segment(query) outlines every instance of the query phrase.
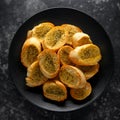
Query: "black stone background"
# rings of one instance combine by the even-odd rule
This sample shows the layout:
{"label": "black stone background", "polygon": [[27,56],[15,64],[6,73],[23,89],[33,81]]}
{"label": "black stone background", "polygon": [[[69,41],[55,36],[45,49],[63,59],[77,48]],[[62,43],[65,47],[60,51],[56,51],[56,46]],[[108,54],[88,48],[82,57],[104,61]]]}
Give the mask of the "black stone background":
{"label": "black stone background", "polygon": [[[119,54],[120,48],[120,1],[118,0],[1,0],[0,3],[0,120],[120,120],[120,64],[120,52]],[[15,33],[22,24],[23,23],[29,18],[35,14],[46,9],[52,7],[68,7],[75,8],[86,13],[94,18],[103,26],[110,38],[114,49],[115,59],[115,69],[113,77],[109,83],[106,89],[102,95],[89,107],[85,110],[84,114],[80,111],[79,111],[72,113],[60,114],[43,110],[35,106],[30,103],[19,93],[14,84],[9,78],[8,73],[8,56],[10,44]]]}

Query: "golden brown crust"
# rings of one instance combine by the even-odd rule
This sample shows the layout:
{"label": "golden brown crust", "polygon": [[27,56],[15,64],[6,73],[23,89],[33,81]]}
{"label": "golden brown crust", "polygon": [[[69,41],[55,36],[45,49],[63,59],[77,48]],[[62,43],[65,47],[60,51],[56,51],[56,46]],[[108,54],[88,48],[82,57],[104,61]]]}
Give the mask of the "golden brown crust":
{"label": "golden brown crust", "polygon": [[71,87],[70,92],[71,97],[75,99],[76,100],[83,100],[89,96],[91,94],[92,90],[91,84],[87,82],[85,86],[83,88],[75,89],[72,88]]}
{"label": "golden brown crust", "polygon": [[91,44],[93,42],[90,40],[90,36],[87,34],[82,32],[78,32],[74,34],[73,37],[72,44],[74,48],[78,46],[80,46],[86,44]]}
{"label": "golden brown crust", "polygon": [[63,27],[59,26],[56,26],[50,30],[46,35],[45,40],[44,39],[43,44],[44,48],[51,49],[51,50],[55,50],[56,51],[57,50],[65,44],[68,38],[68,34],[67,31],[64,30]]}
{"label": "golden brown crust", "polygon": [[80,32],[82,32],[82,30],[78,27],[74,25],[70,24],[64,24],[60,25],[65,28],[64,29],[68,32],[68,40],[66,44],[71,45],[72,45],[72,40],[73,38],[72,37],[75,33]]}
{"label": "golden brown crust", "polygon": [[62,65],[67,64],[73,65],[71,64],[73,64],[69,58],[69,54],[71,50],[72,52],[73,48],[70,46],[66,46],[68,45],[64,46],[59,49],[57,54],[58,54],[60,61]]}
{"label": "golden brown crust", "polygon": [[80,46],[75,48],[75,49],[70,52],[69,56],[72,62],[78,65],[85,65],[83,66],[96,65],[101,59],[101,54],[100,50],[98,46],[93,44],[87,44]]}
{"label": "golden brown crust", "polygon": [[67,99],[67,90],[64,84],[63,85],[60,81],[56,80],[52,80],[54,81],[46,81],[48,82],[44,83],[43,88],[43,93],[45,97],[51,100],[58,101],[58,102],[63,101],[66,99]]}
{"label": "golden brown crust", "polygon": [[46,81],[49,79],[45,77],[40,70],[38,61],[33,62],[28,68],[27,71],[26,84],[26,85],[30,87],[34,87],[39,86],[46,82]]}
{"label": "golden brown crust", "polygon": [[27,39],[31,37],[32,37],[32,30],[28,30],[27,35]]}
{"label": "golden brown crust", "polygon": [[86,83],[86,79],[82,71],[75,67],[70,65],[63,65],[60,70],[59,75],[60,81],[62,82],[66,85],[71,88],[80,88],[84,87],[85,83]]}
{"label": "golden brown crust", "polygon": [[39,41],[35,38],[31,37],[32,38],[27,39],[24,43],[22,47],[21,56],[21,60],[22,64],[26,67],[29,67],[33,62],[37,60],[37,57],[38,55],[41,51],[41,45]]}
{"label": "golden brown crust", "polygon": [[60,67],[60,61],[57,55],[53,50],[46,49],[44,50],[40,53],[38,57],[40,68],[43,74],[48,78],[52,78],[56,77],[59,71]]}
{"label": "golden brown crust", "polygon": [[86,78],[86,80],[88,80],[94,76],[99,70],[99,65],[100,67],[99,62],[98,64],[90,66],[75,66],[78,68],[83,71],[84,74]]}
{"label": "golden brown crust", "polygon": [[41,23],[35,26],[32,30],[32,36],[37,38],[37,40],[38,38],[41,43],[44,39],[45,37],[45,36],[54,26],[54,24],[50,22],[44,22],[42,23]]}

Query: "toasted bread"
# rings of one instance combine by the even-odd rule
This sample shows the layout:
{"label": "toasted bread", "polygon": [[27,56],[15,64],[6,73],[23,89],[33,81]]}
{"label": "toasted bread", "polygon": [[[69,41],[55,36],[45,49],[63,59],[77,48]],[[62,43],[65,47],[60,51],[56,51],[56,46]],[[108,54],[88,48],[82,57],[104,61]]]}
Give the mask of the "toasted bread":
{"label": "toasted bread", "polygon": [[92,65],[96,65],[101,59],[101,54],[100,50],[98,46],[93,44],[87,44],[80,46],[75,48],[75,49],[70,52],[69,56],[72,62],[78,65],[83,65],[87,66]]}
{"label": "toasted bread", "polygon": [[71,50],[72,50],[74,49],[70,46],[65,46],[61,47],[58,51],[58,54],[60,61],[62,65],[67,64],[68,64],[72,65],[73,64],[69,58],[69,54]]}
{"label": "toasted bread", "polygon": [[83,71],[84,74],[87,80],[93,77],[99,70],[99,62],[98,64],[90,66],[75,66],[78,68]]}
{"label": "toasted bread", "polygon": [[38,61],[36,61],[34,62],[28,67],[27,71],[26,84],[27,86],[32,87],[40,86],[41,85],[49,79],[45,77],[40,70],[39,64]]}
{"label": "toasted bread", "polygon": [[85,44],[89,44],[93,42],[90,40],[90,36],[87,34],[82,32],[78,32],[74,34],[73,37],[72,44],[74,48],[78,46],[84,45]]}
{"label": "toasted bread", "polygon": [[32,37],[28,39],[24,42],[24,43],[22,47],[21,56],[21,60],[22,64],[26,67],[29,67],[33,62],[37,60],[37,57],[41,50],[41,44],[40,43],[36,38]]}
{"label": "toasted bread", "polygon": [[51,100],[58,101],[58,102],[63,101],[67,98],[67,90],[64,84],[63,85],[60,81],[56,80],[53,80],[55,81],[46,81],[48,82],[44,83],[43,88],[43,93],[45,97]]}
{"label": "toasted bread", "polygon": [[54,27],[54,24],[50,22],[42,22],[44,23],[40,23],[40,24],[35,26],[32,30],[32,36],[35,37],[40,40],[41,43],[43,41],[45,36],[47,33],[48,32]]}
{"label": "toasted bread", "polygon": [[57,55],[53,50],[46,49],[44,50],[39,54],[38,58],[41,71],[47,78],[52,78],[56,77],[59,71],[60,67],[60,61]]}
{"label": "toasted bread", "polygon": [[76,100],[83,100],[88,97],[91,93],[92,92],[92,88],[90,83],[86,82],[86,84],[83,88],[75,89],[71,88],[70,91],[70,93],[71,97],[75,99]]}
{"label": "toasted bread", "polygon": [[51,49],[56,51],[57,50],[65,44],[68,38],[68,33],[69,32],[65,31],[65,29],[62,29],[64,28],[60,26],[56,26],[50,30],[46,35],[45,40],[43,42],[44,46],[43,44],[44,48],[46,48]]}
{"label": "toasted bread", "polygon": [[86,83],[86,79],[82,71],[75,67],[70,65],[63,65],[60,70],[59,75],[60,81],[64,83],[66,85],[71,88],[80,88],[84,87],[84,86]]}
{"label": "toasted bread", "polygon": [[70,24],[64,24],[60,25],[65,28],[64,29],[68,32],[68,40],[66,44],[71,45],[72,45],[72,40],[73,38],[72,37],[75,33],[80,32],[82,32],[82,30],[78,27],[74,25]]}

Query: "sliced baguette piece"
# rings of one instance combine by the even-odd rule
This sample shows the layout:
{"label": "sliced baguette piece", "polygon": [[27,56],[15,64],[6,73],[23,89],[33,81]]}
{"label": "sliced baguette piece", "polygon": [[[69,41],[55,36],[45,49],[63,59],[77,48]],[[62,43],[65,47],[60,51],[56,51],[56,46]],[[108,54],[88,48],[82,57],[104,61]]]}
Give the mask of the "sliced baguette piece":
{"label": "sliced baguette piece", "polygon": [[27,86],[32,87],[40,86],[41,85],[49,79],[45,77],[40,70],[39,66],[39,62],[37,61],[33,62],[28,68],[27,71],[26,84]]}
{"label": "sliced baguette piece", "polygon": [[54,26],[54,24],[50,22],[44,22],[42,23],[41,23],[35,26],[32,30],[32,36],[35,37],[40,40],[41,43],[43,41],[45,36]]}
{"label": "sliced baguette piece", "polygon": [[53,50],[46,49],[44,50],[39,54],[38,58],[41,72],[48,78],[52,78],[56,77],[59,71],[60,67],[60,61],[57,55]]}
{"label": "sliced baguette piece", "polygon": [[100,66],[98,62],[96,65],[86,66],[75,66],[78,68],[83,71],[84,74],[86,78],[86,80],[88,80],[94,76],[99,70],[99,66]]}
{"label": "sliced baguette piece", "polygon": [[57,80],[52,80],[54,81],[47,81],[47,82],[43,84],[43,95],[47,98],[54,101],[60,102],[65,100],[66,98],[67,100],[67,90],[64,84]]}
{"label": "sliced baguette piece", "polygon": [[70,52],[69,57],[73,63],[77,64],[78,65],[83,65],[87,66],[92,65],[96,65],[101,59],[101,54],[100,49],[97,45],[91,44],[84,44],[86,45],[79,46],[75,48],[75,49]]}
{"label": "sliced baguette piece", "polygon": [[21,60],[22,64],[26,67],[29,67],[33,62],[37,60],[37,57],[38,55],[41,51],[41,45],[38,39],[37,39],[33,37],[32,37],[28,39],[24,42],[24,43],[22,47],[21,56]]}
{"label": "sliced baguette piece", "polygon": [[72,45],[72,39],[74,38],[72,38],[74,34],[78,32],[82,32],[82,30],[78,27],[74,25],[70,24],[64,24],[60,25],[65,28],[64,29],[68,32],[68,40],[66,44],[71,45]]}
{"label": "sliced baguette piece", "polygon": [[71,64],[73,64],[69,58],[69,54],[71,50],[72,52],[73,48],[71,46],[65,45],[67,46],[63,46],[59,49],[57,54],[58,54],[60,61],[62,65],[67,64],[73,65]]}
{"label": "sliced baguette piece", "polygon": [[56,51],[57,50],[65,44],[68,38],[68,33],[69,32],[65,31],[66,30],[62,28],[64,27],[58,26],[56,26],[50,30],[46,35],[45,40],[44,39],[43,44],[44,48],[51,49],[51,50],[55,50]]}
{"label": "sliced baguette piece", "polygon": [[72,44],[74,48],[78,46],[84,45],[85,44],[89,44],[93,42],[90,40],[90,36],[87,34],[82,32],[78,32],[74,34],[73,37]]}
{"label": "sliced baguette piece", "polygon": [[71,88],[70,90],[70,94],[73,99],[78,100],[83,100],[88,97],[91,93],[92,92],[92,88],[90,83],[86,82],[86,85],[82,88],[77,89]]}
{"label": "sliced baguette piece", "polygon": [[62,82],[67,86],[71,88],[80,88],[84,87],[84,86],[86,83],[86,79],[82,71],[75,67],[70,65],[63,65],[60,70],[59,75],[60,81]]}

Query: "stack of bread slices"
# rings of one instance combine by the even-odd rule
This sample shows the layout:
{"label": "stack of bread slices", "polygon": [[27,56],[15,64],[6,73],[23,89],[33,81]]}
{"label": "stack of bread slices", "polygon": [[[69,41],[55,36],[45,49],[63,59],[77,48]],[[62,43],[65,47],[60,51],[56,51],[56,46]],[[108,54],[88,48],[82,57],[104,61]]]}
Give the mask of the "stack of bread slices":
{"label": "stack of bread slices", "polygon": [[101,52],[99,47],[93,43],[89,35],[85,33],[77,26],[70,24],[63,24],[59,26],[55,26],[53,23],[49,22],[43,22],[38,25],[34,26],[33,29],[28,31],[26,40],[25,41],[22,47],[21,54],[21,61],[23,65],[27,68],[27,72],[25,80],[26,80],[26,85],[30,87],[34,87],[41,86],[43,91],[43,95],[48,99],[60,102],[66,100],[68,97],[69,94],[73,99],[78,100],[83,100],[89,96],[91,94],[92,90],[91,83],[90,85],[89,79],[93,77],[99,70],[99,62],[101,59]]}

